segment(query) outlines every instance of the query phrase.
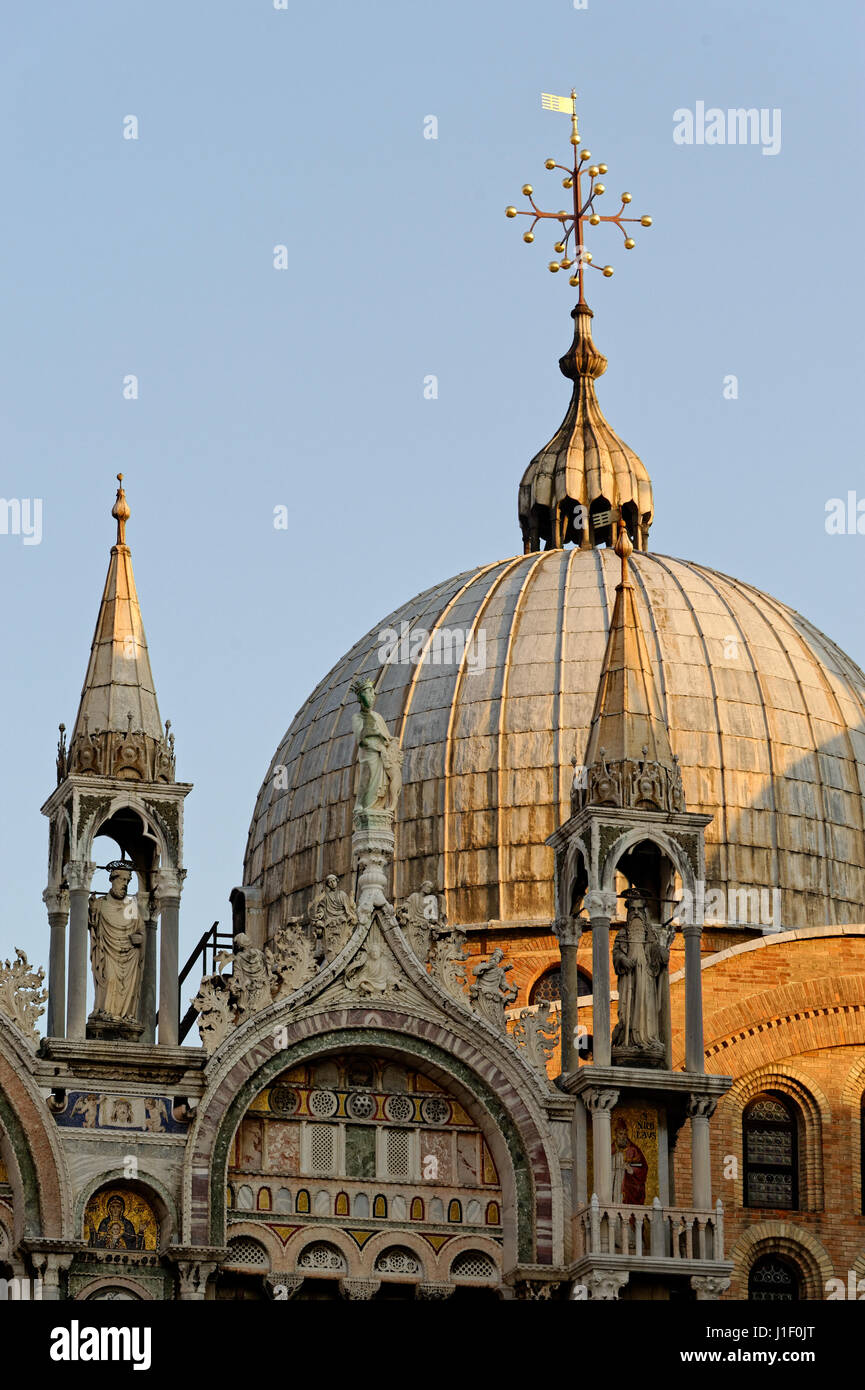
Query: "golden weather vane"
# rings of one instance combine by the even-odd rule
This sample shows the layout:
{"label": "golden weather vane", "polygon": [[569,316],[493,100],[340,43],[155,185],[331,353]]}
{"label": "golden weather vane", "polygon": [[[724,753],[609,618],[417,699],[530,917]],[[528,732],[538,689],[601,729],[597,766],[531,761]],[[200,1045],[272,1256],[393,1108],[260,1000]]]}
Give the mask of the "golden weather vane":
{"label": "golden weather vane", "polygon": [[[579,302],[584,303],[583,271],[588,266],[601,270],[605,277],[613,275],[613,266],[594,266],[592,254],[585,245],[584,223],[594,226],[603,222],[616,224],[623,233],[625,249],[633,249],[635,242],[625,229],[625,223],[638,223],[646,228],[652,225],[651,216],[623,217],[625,210],[632,200],[630,192],[621,194],[621,207],[617,215],[601,215],[596,210],[594,201],[605,194],[606,188],[600,178],[608,172],[605,164],[586,166],[591,158],[590,150],[577,151],[581,141],[578,129],[576,106],[577,93],[572,90],[569,98],[543,93],[540,99],[543,109],[570,114],[572,129],[570,140],[573,149],[573,168],[558,164],[551,157],[544,162],[547,170],[560,169],[564,174],[563,187],[572,192],[572,210],[561,210],[554,213],[541,211],[534,201],[532,185],[526,183],[521,190],[531,203],[531,210],[520,210],[511,206],[505,210],[508,217],[527,216],[533,219],[522,240],[530,244],[534,239],[534,228],[540,220],[550,219],[561,223],[561,233],[553,248],[560,258],[549,263],[549,271],[574,270],[567,283],[579,289]],[[586,177],[589,184],[586,192],[583,181]]]}

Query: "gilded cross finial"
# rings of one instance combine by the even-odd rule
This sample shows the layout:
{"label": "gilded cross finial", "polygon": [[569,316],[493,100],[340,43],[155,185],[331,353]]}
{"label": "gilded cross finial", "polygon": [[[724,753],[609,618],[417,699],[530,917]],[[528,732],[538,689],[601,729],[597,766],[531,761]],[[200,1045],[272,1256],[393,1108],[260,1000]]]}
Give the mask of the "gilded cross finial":
{"label": "gilded cross finial", "polygon": [[568,283],[579,290],[579,302],[584,304],[584,270],[588,267],[599,269],[607,279],[614,273],[611,265],[595,266],[592,252],[586,248],[585,223],[595,226],[603,222],[616,224],[623,233],[625,249],[631,250],[635,245],[635,239],[628,234],[625,223],[638,223],[646,228],[652,225],[651,216],[625,217],[624,213],[633,199],[629,192],[621,193],[621,209],[614,215],[601,215],[596,209],[596,201],[606,193],[606,185],[600,180],[607,172],[606,164],[590,164],[591,152],[585,149],[578,151],[581,141],[578,129],[576,107],[577,93],[572,90],[569,98],[543,93],[541,99],[543,109],[570,114],[571,128],[570,142],[573,148],[573,167],[558,164],[552,157],[545,161],[546,170],[559,169],[564,175],[562,186],[571,193],[572,208],[546,213],[535,204],[533,187],[526,182],[521,191],[530,200],[531,208],[521,210],[510,205],[506,210],[507,217],[528,216],[532,219],[529,229],[522,235],[526,243],[534,242],[534,229],[539,221],[547,219],[559,222],[561,231],[553,249],[560,259],[549,262],[549,271],[572,270]]}

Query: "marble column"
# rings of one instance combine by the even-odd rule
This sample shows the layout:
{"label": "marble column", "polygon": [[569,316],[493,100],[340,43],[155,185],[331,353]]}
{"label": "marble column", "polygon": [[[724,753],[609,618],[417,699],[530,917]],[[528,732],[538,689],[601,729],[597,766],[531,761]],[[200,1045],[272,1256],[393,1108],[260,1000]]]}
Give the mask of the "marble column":
{"label": "marble column", "polygon": [[693,1205],[696,1210],[707,1211],[711,1209],[711,1174],[709,1122],[716,1108],[716,1099],[710,1096],[698,1095],[690,1095],[688,1109],[691,1125]]}
{"label": "marble column", "polygon": [[69,892],[70,911],[69,928],[68,1001],[66,1035],[71,1039],[82,1040],[86,1037],[88,958],[88,910],[90,891],[95,864],[89,861],[71,861],[66,865],[65,876]]}
{"label": "marble column", "polygon": [[160,939],[159,986],[159,1024],[158,1043],[163,1046],[177,1047],[179,1039],[179,990],[178,977],[179,909],[182,887],[186,872],[182,869],[160,869],[156,876],[156,901],[161,920]]}
{"label": "marble column", "polygon": [[601,1205],[612,1204],[612,1156],[611,1113],[619,1097],[618,1089],[592,1088],[583,1092],[583,1100],[592,1117],[593,1177],[593,1189]]}
{"label": "marble column", "polygon": [[139,911],[145,926],[144,961],[139,1016],[144,1028],[140,1041],[145,1044],[153,1044],[155,1040],[155,1029],[157,977],[157,922],[156,909],[151,893],[144,891],[138,895]]}
{"label": "marble column", "polygon": [[702,928],[697,922],[683,926],[685,945],[685,1016],[686,1070],[690,1072],[703,1073],[705,1069],[703,1027],[701,964],[701,942]]}
{"label": "marble column", "polygon": [[578,918],[569,917],[557,919],[553,924],[553,931],[559,943],[561,962],[561,1069],[564,1074],[576,1071],[579,1065],[579,1056],[577,1036],[578,1020],[578,1008],[577,1001],[579,992],[577,962],[577,950],[581,934],[581,926]]}
{"label": "marble column", "polygon": [[616,901],[613,894],[592,891],[586,895],[585,904],[591,922],[592,938],[593,1000],[593,1063],[598,1066],[609,1066],[611,1061],[610,980],[610,924]]}
{"label": "marble column", "polygon": [[66,890],[48,887],[43,891],[43,900],[47,907],[50,930],[48,986],[49,991],[46,1026],[47,1037],[61,1038],[65,1036],[66,1004],[66,931],[69,914],[69,896]]}

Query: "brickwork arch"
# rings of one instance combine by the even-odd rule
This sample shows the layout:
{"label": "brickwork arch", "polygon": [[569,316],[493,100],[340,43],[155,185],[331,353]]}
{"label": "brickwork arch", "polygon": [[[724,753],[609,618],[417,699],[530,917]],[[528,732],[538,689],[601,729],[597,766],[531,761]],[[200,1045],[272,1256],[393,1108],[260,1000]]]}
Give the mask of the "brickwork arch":
{"label": "brickwork arch", "polygon": [[730,1294],[732,1299],[748,1300],[748,1274],[755,1261],[762,1256],[773,1253],[787,1257],[795,1263],[802,1275],[802,1292],[804,1300],[822,1301],[826,1296],[827,1281],[834,1277],[833,1266],[826,1250],[813,1234],[790,1221],[776,1219],[757,1222],[742,1233],[729,1254],[734,1266]]}
{"label": "brickwork arch", "polygon": [[826,1097],[811,1078],[805,1076],[792,1067],[767,1065],[737,1080],[718,1105],[721,1112],[735,1117],[733,1126],[736,1137],[736,1153],[738,1160],[738,1174],[733,1183],[735,1195],[733,1205],[744,1208],[744,1180],[743,1117],[748,1104],[761,1092],[778,1092],[792,1102],[797,1119],[798,1139],[798,1210],[821,1211],[824,1205],[823,1176],[823,1129],[832,1122],[832,1113]]}

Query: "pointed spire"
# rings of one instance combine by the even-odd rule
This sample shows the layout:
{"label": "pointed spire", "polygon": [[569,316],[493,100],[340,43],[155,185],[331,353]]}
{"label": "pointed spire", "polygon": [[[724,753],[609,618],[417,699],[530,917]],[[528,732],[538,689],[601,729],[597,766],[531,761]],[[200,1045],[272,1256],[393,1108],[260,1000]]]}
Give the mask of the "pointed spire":
{"label": "pointed spire", "polygon": [[668,729],[637,609],[627,561],[634,549],[622,519],[615,549],[621,560],[621,570],[584,761],[585,776],[575,779],[574,809],[587,804],[620,806],[635,809],[681,812],[685,809],[678,758],[672,753]]}
{"label": "pointed spire", "polygon": [[[174,781],[173,737],[162,727],[125,528],[131,512],[122,484],[123,474],[118,474],[118,488],[111,514],[117,523],[117,540],[110,553],[110,561],[79,707],[67,755],[62,761],[69,773],[88,773],[127,780]],[[58,777],[62,768],[58,757]]]}
{"label": "pointed spire", "polygon": [[592,310],[582,301],[572,311],[575,327],[573,342],[558,364],[563,374],[575,383],[566,417],[550,442],[535,455],[524,475],[519,490],[519,514],[526,553],[545,547],[556,549],[573,542],[586,549],[612,543],[618,518],[623,515],[633,544],[638,550],[646,550],[653,517],[652,482],[641,460],[608,425],[597,400],[594,382],[606,371],[607,359],[594,345],[591,334]]}

